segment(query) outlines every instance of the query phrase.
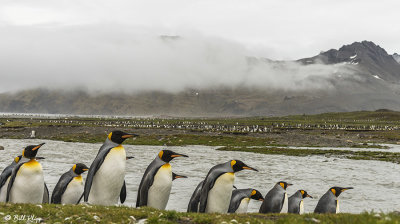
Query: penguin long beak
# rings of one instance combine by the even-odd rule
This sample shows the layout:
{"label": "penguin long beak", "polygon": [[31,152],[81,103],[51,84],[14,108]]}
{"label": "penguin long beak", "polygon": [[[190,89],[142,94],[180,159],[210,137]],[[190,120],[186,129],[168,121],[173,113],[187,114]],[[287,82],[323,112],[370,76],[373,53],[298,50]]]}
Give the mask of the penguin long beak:
{"label": "penguin long beak", "polygon": [[313,198],[311,195],[307,194],[306,197]]}
{"label": "penguin long beak", "polygon": [[294,184],[287,183],[287,186],[292,186]]}
{"label": "penguin long beak", "polygon": [[134,134],[126,134],[121,137],[124,139],[125,139],[133,137],[137,137],[140,135]]}
{"label": "penguin long beak", "polygon": [[243,166],[243,169],[252,170],[258,172],[258,170],[254,168],[247,166]]}
{"label": "penguin long beak", "polygon": [[264,201],[264,199],[260,198],[262,199],[257,199],[260,201]]}
{"label": "penguin long beak", "polygon": [[88,168],[85,168],[81,170],[85,171],[88,171],[90,169]]}
{"label": "penguin long beak", "polygon": [[131,156],[127,156],[126,159],[127,160],[135,158],[136,157]]}
{"label": "penguin long beak", "polygon": [[181,154],[176,153],[176,154],[171,155],[172,158],[179,157],[189,157],[187,155]]}
{"label": "penguin long beak", "polygon": [[38,149],[46,143],[42,143],[38,145],[31,150],[34,151]]}
{"label": "penguin long beak", "polygon": [[180,175],[176,175],[174,178],[176,179],[181,178],[189,178],[186,176]]}
{"label": "penguin long beak", "polygon": [[342,188],[341,190],[342,192],[350,189],[355,189],[352,187],[345,187],[347,188]]}
{"label": "penguin long beak", "polygon": [[45,159],[45,157],[36,157],[36,160],[41,160]]}

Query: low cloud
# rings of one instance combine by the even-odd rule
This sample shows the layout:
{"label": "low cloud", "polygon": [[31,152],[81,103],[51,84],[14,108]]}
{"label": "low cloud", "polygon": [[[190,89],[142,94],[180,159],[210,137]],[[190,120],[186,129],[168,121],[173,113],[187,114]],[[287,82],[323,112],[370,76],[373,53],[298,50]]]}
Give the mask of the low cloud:
{"label": "low cloud", "polygon": [[2,32],[0,39],[0,73],[2,79],[0,83],[0,92],[21,90],[41,87],[53,89],[63,89],[80,88],[95,92],[135,92],[156,90],[160,91],[177,92],[190,88],[200,89],[205,88],[214,88],[219,86],[293,90],[305,90],[334,88],[332,81],[336,76],[347,77],[352,77],[353,71],[345,65],[328,65],[318,64],[305,66],[295,62],[276,62],[253,57],[253,53],[244,46],[232,41],[206,36],[193,32],[188,32],[175,36],[165,36],[161,33],[140,27],[115,25],[104,26],[88,25],[82,26],[30,27],[16,26],[1,26]]}

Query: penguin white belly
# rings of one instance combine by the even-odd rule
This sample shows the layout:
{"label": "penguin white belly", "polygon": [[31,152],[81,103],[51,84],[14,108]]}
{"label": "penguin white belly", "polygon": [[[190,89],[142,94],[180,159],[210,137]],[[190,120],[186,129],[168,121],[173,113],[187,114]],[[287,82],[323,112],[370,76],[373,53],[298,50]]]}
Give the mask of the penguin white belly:
{"label": "penguin white belly", "polygon": [[67,186],[67,187],[64,193],[61,198],[61,204],[76,204],[83,193],[84,191],[84,184],[81,176],[76,176],[78,177],[74,177]]}
{"label": "penguin white belly", "polygon": [[44,179],[43,175],[42,166],[36,160],[32,160],[27,162],[21,166],[17,173],[12,187],[10,193],[10,197],[9,201],[13,203],[42,203],[43,199],[44,187]]}
{"label": "penguin white belly", "polygon": [[249,203],[250,199],[251,198],[243,198],[241,201],[241,202],[239,206],[235,212],[236,213],[247,213]]}
{"label": "penguin white belly", "polygon": [[227,213],[228,211],[231,198],[232,194],[233,185],[235,177],[234,173],[225,173],[217,178],[212,189],[211,188],[208,194],[206,209],[205,211],[208,213],[218,212],[219,213]]}
{"label": "penguin white belly", "polygon": [[301,214],[299,215],[304,214],[304,204],[303,200],[301,200],[300,205],[300,209],[299,214]]}
{"label": "penguin white belly", "polygon": [[336,214],[340,213],[339,202],[339,200],[336,200]]}
{"label": "penguin white belly", "polygon": [[10,178],[9,176],[7,180],[0,190],[0,202],[6,202],[7,193],[7,189],[9,182]]}
{"label": "penguin white belly", "polygon": [[288,197],[286,191],[284,194],[284,202],[280,213],[288,213]]}
{"label": "penguin white belly", "polygon": [[153,183],[151,187],[149,189],[148,196],[148,200],[147,206],[162,210],[164,210],[166,207],[169,198],[172,185],[172,172],[170,164],[167,163],[160,167],[155,176],[154,177]]}
{"label": "penguin white belly", "polygon": [[93,179],[91,188],[88,199],[88,202],[92,204],[105,205],[114,205],[118,203],[119,196],[123,185],[125,175],[126,155],[124,148],[122,146],[118,146],[110,150],[110,151],[104,160],[101,166],[97,171]]}

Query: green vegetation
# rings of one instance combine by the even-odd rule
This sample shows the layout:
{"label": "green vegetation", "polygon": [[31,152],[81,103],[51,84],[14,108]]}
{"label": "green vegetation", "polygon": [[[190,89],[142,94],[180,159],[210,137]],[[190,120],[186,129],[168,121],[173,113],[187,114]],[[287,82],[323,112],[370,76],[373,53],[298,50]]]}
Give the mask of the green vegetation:
{"label": "green vegetation", "polygon": [[27,223],[29,219],[31,223],[39,223],[39,221],[47,223],[93,223],[97,222],[102,223],[133,223],[146,220],[148,224],[157,223],[202,223],[209,224],[226,222],[227,223],[279,223],[283,224],[288,223],[344,223],[400,223],[400,215],[396,213],[382,214],[374,213],[326,215],[316,214],[297,215],[289,214],[260,214],[256,213],[244,214],[210,214],[184,213],[173,211],[161,211],[148,208],[142,208],[138,209],[122,206],[121,207],[113,206],[67,205],[57,205],[49,204],[43,205],[21,204],[0,204],[0,218],[1,222],[17,223]]}

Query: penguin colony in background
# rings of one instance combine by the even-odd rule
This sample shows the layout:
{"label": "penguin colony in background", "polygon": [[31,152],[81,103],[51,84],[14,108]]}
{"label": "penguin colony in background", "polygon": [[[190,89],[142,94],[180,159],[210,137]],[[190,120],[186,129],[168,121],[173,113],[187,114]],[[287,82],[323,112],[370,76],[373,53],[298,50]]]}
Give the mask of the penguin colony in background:
{"label": "penguin colony in background", "polygon": [[[45,143],[27,146],[22,150],[22,154],[14,158],[11,164],[4,169],[0,176],[0,202],[21,203],[34,203],[77,204],[81,202],[99,205],[113,205],[124,202],[127,196],[125,178],[126,160],[134,157],[127,157],[124,148],[121,144],[127,139],[138,135],[113,130],[107,137],[104,143],[100,148],[92,164],[88,167],[81,163],[74,164],[71,169],[62,175],[54,188],[50,199],[49,192],[44,179],[42,167],[38,160],[44,158],[36,156],[39,150]],[[304,214],[304,198],[308,197],[313,198],[304,190],[299,190],[288,198],[286,190],[291,184],[281,180],[264,196],[256,189],[251,188],[245,189],[238,189],[234,188],[235,173],[243,170],[258,171],[239,160],[231,160],[211,168],[203,181],[198,184],[191,197],[187,208],[187,212],[214,213],[246,213],[250,199],[262,201],[259,213],[288,213]],[[179,178],[187,178],[186,176],[175,174],[172,170],[170,162],[175,158],[189,156],[168,150],[161,150],[147,168],[144,173],[139,186],[136,203],[136,207],[146,206],[164,210],[167,205],[173,181]],[[339,213],[338,197],[343,191],[354,188],[331,187],[319,200],[314,213]],[[85,183],[80,174],[88,171]]]}

